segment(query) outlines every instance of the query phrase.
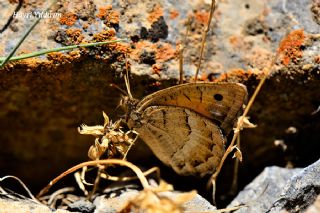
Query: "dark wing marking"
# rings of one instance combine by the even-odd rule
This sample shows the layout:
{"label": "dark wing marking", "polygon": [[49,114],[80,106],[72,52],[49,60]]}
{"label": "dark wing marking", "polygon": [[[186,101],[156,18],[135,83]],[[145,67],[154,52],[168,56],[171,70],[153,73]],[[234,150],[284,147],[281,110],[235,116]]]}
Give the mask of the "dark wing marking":
{"label": "dark wing marking", "polygon": [[142,113],[147,107],[154,106],[175,106],[189,109],[215,122],[227,134],[230,132],[238,116],[242,109],[243,104],[246,102],[247,95],[247,91],[244,85],[236,83],[189,83],[175,86],[159,91],[148,96],[141,100],[137,106],[137,110]]}
{"label": "dark wing marking", "polygon": [[[219,127],[208,119],[188,109],[179,107],[161,106],[153,106],[145,109],[142,115],[141,122],[142,123],[141,127],[135,129],[139,134],[139,135],[151,149],[158,158],[166,164],[171,166],[176,172],[182,175],[190,175],[203,176],[207,174],[212,174],[215,170],[221,159],[224,153],[224,147],[225,139]],[[166,122],[162,121],[167,118]],[[165,117],[163,112],[163,111],[165,111]]]}

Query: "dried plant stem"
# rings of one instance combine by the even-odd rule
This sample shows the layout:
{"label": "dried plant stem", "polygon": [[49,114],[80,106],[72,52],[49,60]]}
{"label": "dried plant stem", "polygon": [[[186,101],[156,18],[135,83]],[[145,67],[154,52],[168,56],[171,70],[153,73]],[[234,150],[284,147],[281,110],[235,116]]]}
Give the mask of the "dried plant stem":
{"label": "dried plant stem", "polygon": [[183,82],[183,77],[184,73],[183,66],[184,60],[183,56],[184,46],[185,45],[181,44],[179,46],[179,84],[182,84]]}
{"label": "dried plant stem", "polygon": [[[235,158],[234,167],[233,180],[231,186],[230,194],[234,195],[236,193],[238,186],[238,179],[239,163],[239,159],[237,157]],[[240,133],[237,138],[237,145],[236,145],[241,151],[240,142]]]}
{"label": "dried plant stem", "polygon": [[123,157],[123,160],[126,160],[128,154],[130,150],[138,138],[140,136],[136,135],[135,139],[131,142]]}
{"label": "dried plant stem", "polygon": [[[129,181],[137,179],[137,177],[120,177],[112,176],[102,173],[100,176],[105,179],[113,181]],[[143,173],[144,176],[148,176],[150,174],[154,172],[158,173],[157,174],[158,179],[160,179],[160,171],[158,167],[154,167],[144,172]]]}
{"label": "dried plant stem", "polygon": [[25,190],[32,200],[36,202],[37,203],[41,204],[33,195],[26,185],[23,183],[24,182],[17,177],[15,176],[7,175],[9,176],[5,176],[1,178],[0,177],[0,182],[5,181],[3,180],[11,178],[17,180]]}
{"label": "dried plant stem", "polygon": [[96,177],[94,183],[93,188],[90,192],[87,198],[89,200],[91,200],[92,197],[96,191],[99,185],[102,172],[104,169],[105,168],[100,165],[98,165],[98,169]]}
{"label": "dried plant stem", "polygon": [[234,130],[234,134],[231,142],[222,158],[218,167],[217,168],[216,172],[212,175],[210,179],[211,181],[208,182],[208,186],[210,186],[210,182],[212,184],[213,188],[213,199],[214,201],[215,193],[215,184],[216,180],[227,157],[233,150],[234,148],[234,144],[241,130],[242,130],[244,119],[248,114],[250,109],[254,102],[256,98],[267,78],[272,69],[275,64],[276,60],[278,57],[279,53],[277,52],[275,56],[273,58],[270,63],[265,70],[264,75],[260,81],[258,85],[248,103],[242,116],[240,117],[236,127]]}
{"label": "dried plant stem", "polygon": [[45,187],[40,191],[36,197],[39,198],[45,194],[52,186],[64,177],[71,173],[72,173],[83,167],[88,166],[95,166],[105,164],[105,165],[114,164],[128,167],[133,171],[135,172],[139,179],[144,189],[146,189],[150,188],[150,186],[146,178],[143,173],[138,167],[131,163],[130,162],[119,159],[108,159],[104,160],[98,160],[85,162],[77,165],[69,169],[61,174],[55,178]]}
{"label": "dried plant stem", "polygon": [[217,177],[227,156],[233,151],[233,148],[235,141],[237,138],[243,124],[243,118],[247,115],[252,104],[265,81],[267,76],[264,76],[260,81],[258,86],[257,87],[246,108],[245,111],[241,117],[234,133],[234,135],[231,142],[226,151],[216,171],[212,176],[211,178],[215,181]]}
{"label": "dried plant stem", "polygon": [[75,190],[75,188],[73,187],[67,187],[60,189],[50,195],[50,197],[47,203],[47,205],[52,207],[53,209],[54,205],[53,207],[52,205],[58,196],[65,193],[70,192],[76,191]]}
{"label": "dried plant stem", "polygon": [[186,33],[182,42],[179,46],[179,76],[180,74],[179,80],[179,84],[182,84],[183,83],[184,71],[183,69],[184,59],[183,55],[185,47],[187,43],[186,43],[188,35],[190,28],[191,24],[190,26],[191,21],[190,18],[188,18],[187,23],[187,28]]}
{"label": "dried plant stem", "polygon": [[197,79],[201,65],[203,54],[205,44],[207,35],[208,31],[209,33],[212,18],[213,16],[213,14],[216,8],[216,1],[214,0],[212,0],[211,5],[210,12],[206,28],[205,29],[203,32],[202,37],[201,49],[200,50],[199,59],[197,69],[195,75],[195,81],[196,83]]}

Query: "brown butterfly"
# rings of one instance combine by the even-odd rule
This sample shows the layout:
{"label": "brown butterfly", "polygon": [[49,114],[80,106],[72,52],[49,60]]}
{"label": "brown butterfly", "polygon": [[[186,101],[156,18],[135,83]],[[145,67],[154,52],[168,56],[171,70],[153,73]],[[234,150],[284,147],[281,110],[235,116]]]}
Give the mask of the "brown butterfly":
{"label": "brown butterfly", "polygon": [[127,123],[129,127],[137,131],[142,139],[151,149],[156,156],[164,163],[172,167],[177,174],[188,175],[203,176],[207,174],[212,174],[216,169],[225,151],[226,136],[230,133],[247,97],[247,91],[244,85],[237,83],[189,83],[179,85],[164,89],[147,96],[140,101],[130,98],[126,99],[125,104],[127,111]]}

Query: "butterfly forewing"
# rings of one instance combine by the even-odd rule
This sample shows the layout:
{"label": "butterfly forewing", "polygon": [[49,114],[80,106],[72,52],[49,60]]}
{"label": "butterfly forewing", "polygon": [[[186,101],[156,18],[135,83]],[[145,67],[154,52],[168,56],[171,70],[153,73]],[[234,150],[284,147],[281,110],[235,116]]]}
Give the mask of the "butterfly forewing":
{"label": "butterfly forewing", "polygon": [[242,108],[247,96],[247,92],[244,85],[235,83],[190,83],[175,86],[156,92],[146,97],[138,104],[137,109],[141,114],[148,106],[177,106],[189,109],[215,122],[227,135],[233,127],[234,122]]}
{"label": "butterfly forewing", "polygon": [[135,128],[139,133],[140,137],[146,142],[154,153],[161,161],[170,166],[178,173],[184,175],[190,175],[203,176],[214,172],[224,153],[224,146],[225,138],[218,126],[208,119],[188,109],[180,107],[164,106],[152,106],[146,108],[143,112],[141,118],[142,126]]}

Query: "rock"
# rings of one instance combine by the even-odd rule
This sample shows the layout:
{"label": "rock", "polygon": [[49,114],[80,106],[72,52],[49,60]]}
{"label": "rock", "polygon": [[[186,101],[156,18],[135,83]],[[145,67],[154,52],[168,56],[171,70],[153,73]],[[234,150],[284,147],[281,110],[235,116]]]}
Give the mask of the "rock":
{"label": "rock", "polygon": [[316,199],[314,203],[310,206],[309,206],[305,212],[303,213],[319,213],[320,211],[320,194]]}
{"label": "rock", "polygon": [[198,194],[197,194],[195,198],[193,200],[186,202],[184,206],[186,210],[186,212],[207,212],[211,211],[216,210],[216,207],[211,205],[208,201]]}
{"label": "rock", "polygon": [[241,191],[228,207],[237,206],[243,204],[247,205],[236,211],[237,213],[248,212],[263,212],[274,213],[282,211],[280,210],[291,212],[299,212],[305,209],[314,202],[316,198],[320,193],[320,160],[303,169],[290,169],[275,167],[267,167],[263,172]]}
{"label": "rock", "polygon": [[292,177],[288,182],[285,187],[282,191],[282,193],[277,196],[277,200],[273,204],[269,211],[271,213],[275,213],[282,209],[286,210],[293,213],[296,212],[300,212],[305,209],[315,201],[317,197],[320,193],[320,159],[318,161],[311,165],[305,168]]}
{"label": "rock", "polygon": [[0,196],[0,212],[5,213],[20,212],[37,213],[41,212],[42,213],[69,213],[69,211],[60,209],[58,210],[53,210],[46,206],[42,204],[37,203],[31,200],[25,199],[13,198],[15,199],[8,198],[4,198],[4,196]]}
{"label": "rock", "polygon": [[[96,206],[95,212],[104,213],[114,213],[118,212],[125,206],[128,201],[134,199],[139,193],[139,191],[132,189],[128,189],[117,196],[109,198],[105,198],[105,196],[99,196],[93,201]],[[209,202],[199,195],[197,194],[193,199],[187,202],[183,205],[185,209],[186,212],[203,212],[216,210],[216,208],[209,203]],[[169,192],[165,192],[159,193],[173,200],[175,200],[175,198],[181,194],[181,192],[173,191],[173,192],[167,191]]]}
{"label": "rock", "polygon": [[281,192],[287,181],[289,179],[294,175],[298,173],[302,169],[288,169],[274,166],[265,168],[263,172],[257,177],[241,191],[231,203],[228,207],[237,206],[244,204],[248,204],[248,207],[245,206],[235,212],[240,213],[247,213],[266,212],[270,207]]}
{"label": "rock", "polygon": [[68,210],[69,210],[73,212],[89,213],[93,213],[95,209],[95,205],[91,202],[86,200],[80,200],[76,201],[70,204]]}

